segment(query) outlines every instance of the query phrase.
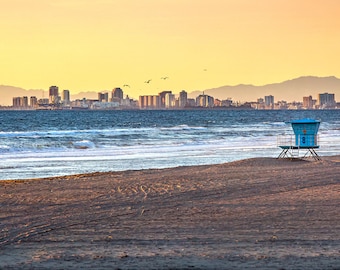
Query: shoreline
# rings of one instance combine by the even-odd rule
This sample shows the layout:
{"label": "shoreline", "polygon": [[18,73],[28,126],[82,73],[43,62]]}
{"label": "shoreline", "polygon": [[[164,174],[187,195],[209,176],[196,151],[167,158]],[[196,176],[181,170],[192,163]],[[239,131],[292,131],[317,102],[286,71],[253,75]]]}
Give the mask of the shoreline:
{"label": "shoreline", "polygon": [[[210,164],[194,165],[169,167],[163,168],[151,168],[130,170],[116,171],[97,171],[86,173],[52,176],[45,177],[16,179],[0,179],[0,183],[11,182],[39,181],[47,180],[62,179],[67,179],[75,177],[84,177],[103,176],[116,173],[142,172],[143,171],[158,171],[185,168],[204,167],[217,166],[225,164],[230,164],[250,160],[258,160],[263,159],[294,162],[296,161],[307,162],[320,162],[320,161],[314,161],[311,157],[307,158],[280,158],[280,159],[273,157],[255,157],[253,158],[249,158],[231,161],[222,163]],[[340,155],[333,155],[331,156],[320,156],[322,162],[325,161],[329,161],[340,162]]]}
{"label": "shoreline", "polygon": [[340,217],[340,156],[329,156],[318,162],[269,158],[255,158],[214,165],[191,166],[162,169],[133,170],[120,172],[105,172],[20,180],[0,180],[0,187],[2,191],[0,195],[0,268],[17,269],[58,269],[62,268],[133,269],[143,268],[154,269],[297,269],[338,269],[340,262]]}

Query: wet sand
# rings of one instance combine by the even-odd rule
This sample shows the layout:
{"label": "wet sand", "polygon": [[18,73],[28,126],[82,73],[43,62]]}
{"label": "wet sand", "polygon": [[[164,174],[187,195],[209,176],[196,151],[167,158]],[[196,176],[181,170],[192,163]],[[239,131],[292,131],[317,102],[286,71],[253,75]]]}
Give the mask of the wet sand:
{"label": "wet sand", "polygon": [[0,181],[0,269],[333,269],[340,269],[340,156],[324,157],[322,162],[281,160],[270,158],[257,158],[217,165],[183,167],[169,169],[100,173],[21,181]]}

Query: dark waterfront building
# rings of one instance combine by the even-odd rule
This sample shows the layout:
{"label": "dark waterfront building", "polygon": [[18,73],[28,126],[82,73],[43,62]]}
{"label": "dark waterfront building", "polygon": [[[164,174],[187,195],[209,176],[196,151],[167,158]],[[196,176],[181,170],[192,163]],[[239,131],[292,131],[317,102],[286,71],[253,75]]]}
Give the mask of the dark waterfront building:
{"label": "dark waterfront building", "polygon": [[336,104],[335,100],[335,96],[334,94],[324,93],[323,94],[319,94],[319,100],[318,98],[320,108],[331,108],[335,106]]}
{"label": "dark waterfront building", "polygon": [[123,99],[123,90],[120,88],[114,88],[112,91],[112,100],[116,99],[114,98]]}
{"label": "dark waterfront building", "polygon": [[49,102],[52,104],[57,104],[59,101],[59,90],[57,86],[50,86],[49,91]]}

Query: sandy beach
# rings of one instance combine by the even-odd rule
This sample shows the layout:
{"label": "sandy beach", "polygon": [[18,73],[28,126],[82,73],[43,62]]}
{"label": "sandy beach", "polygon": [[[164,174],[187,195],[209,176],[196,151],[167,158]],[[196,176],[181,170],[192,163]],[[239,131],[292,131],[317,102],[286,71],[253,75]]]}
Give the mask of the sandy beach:
{"label": "sandy beach", "polygon": [[134,171],[99,173],[21,181],[0,181],[0,269],[333,269],[340,269],[340,156],[323,157],[321,162],[267,158],[257,158],[216,165]]}

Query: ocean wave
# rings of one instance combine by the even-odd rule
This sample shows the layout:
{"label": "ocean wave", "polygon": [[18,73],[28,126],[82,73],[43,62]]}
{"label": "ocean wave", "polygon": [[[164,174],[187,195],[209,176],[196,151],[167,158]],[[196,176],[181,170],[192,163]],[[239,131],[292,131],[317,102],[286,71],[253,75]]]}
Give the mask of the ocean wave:
{"label": "ocean wave", "polygon": [[[213,111],[208,114],[204,111],[167,112],[159,111],[155,112],[94,112],[78,115],[76,120],[72,112],[67,118],[64,112],[53,112],[54,117],[61,116],[58,126],[53,119],[48,119],[48,114],[44,114],[44,125],[41,125],[41,114],[35,116],[33,112],[29,125],[16,125],[10,121],[6,124],[7,129],[0,132],[0,144],[1,162],[0,179],[19,179],[90,172],[97,171],[141,169],[219,163],[250,157],[265,156],[277,157],[281,150],[277,146],[277,135],[293,133],[290,125],[283,121],[298,118],[305,112],[261,112],[253,111],[231,112],[225,111],[221,112]],[[339,122],[337,116],[323,111],[324,117],[328,122],[322,122],[319,131],[320,148],[318,152],[324,154],[340,152],[340,145]],[[316,116],[321,112],[315,111]]]}
{"label": "ocean wave", "polygon": [[83,141],[72,142],[72,146],[73,144],[74,148],[79,149],[86,149],[95,148],[95,144],[91,141],[87,140],[81,140]]}
{"label": "ocean wave", "polygon": [[183,125],[176,125],[178,126],[166,127],[161,127],[160,130],[165,131],[163,130],[167,131],[165,130],[174,131],[180,131],[197,130],[207,130],[207,128],[206,127],[196,126],[198,127],[193,126]]}
{"label": "ocean wave", "polygon": [[10,152],[11,151],[11,147],[6,145],[0,145],[0,152]]}

